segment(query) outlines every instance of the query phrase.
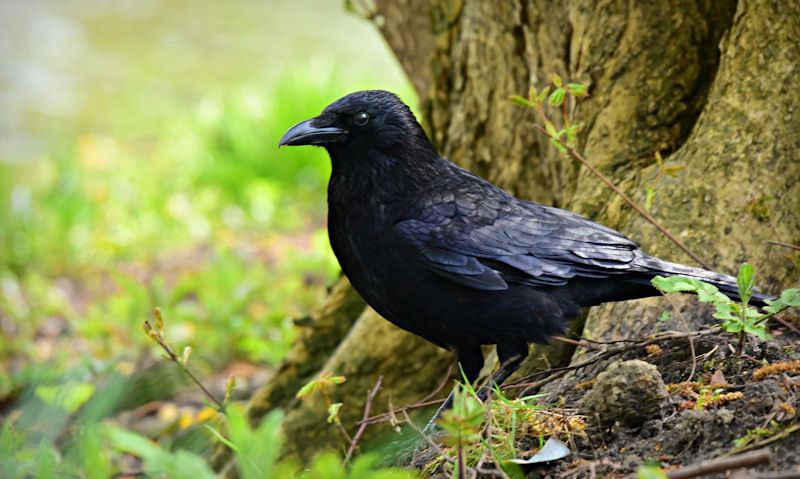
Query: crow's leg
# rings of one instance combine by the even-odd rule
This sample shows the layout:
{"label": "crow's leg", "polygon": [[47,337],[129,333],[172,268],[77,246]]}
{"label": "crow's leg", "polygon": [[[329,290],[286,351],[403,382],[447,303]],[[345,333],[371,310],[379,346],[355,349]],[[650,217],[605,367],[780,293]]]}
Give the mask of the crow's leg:
{"label": "crow's leg", "polygon": [[[483,354],[480,345],[472,345],[470,346],[460,346],[455,348],[456,358],[458,364],[463,372],[464,378],[471,384],[476,380],[483,366],[484,362]],[[430,434],[434,432],[436,428],[436,421],[444,411],[448,409],[452,406],[455,390],[454,388],[423,430],[423,433]]]}
{"label": "crow's leg", "polygon": [[500,367],[492,376],[489,382],[478,391],[476,396],[483,401],[486,400],[495,385],[500,385],[512,374],[518,369],[528,354],[528,346],[527,342],[518,342],[497,344],[497,353],[500,363]]}

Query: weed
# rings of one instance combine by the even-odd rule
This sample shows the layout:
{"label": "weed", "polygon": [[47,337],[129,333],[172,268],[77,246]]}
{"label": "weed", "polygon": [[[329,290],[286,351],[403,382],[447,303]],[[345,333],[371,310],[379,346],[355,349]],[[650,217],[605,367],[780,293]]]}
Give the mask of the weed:
{"label": "weed", "polygon": [[752,266],[747,263],[742,263],[737,278],[737,282],[741,303],[736,303],[724,294],[720,292],[716,286],[696,279],[682,276],[672,276],[668,277],[656,276],[651,283],[663,293],[682,292],[691,292],[696,294],[699,301],[712,304],[715,308],[714,317],[722,322],[719,326],[727,332],[737,334],[739,353],[743,352],[745,337],[750,334],[764,341],[769,337],[766,326],[766,321],[773,316],[791,307],[800,306],[800,289],[787,289],[775,300],[766,300],[767,305],[764,309],[766,313],[759,312],[756,308],[747,305],[752,297],[754,286],[754,274]]}

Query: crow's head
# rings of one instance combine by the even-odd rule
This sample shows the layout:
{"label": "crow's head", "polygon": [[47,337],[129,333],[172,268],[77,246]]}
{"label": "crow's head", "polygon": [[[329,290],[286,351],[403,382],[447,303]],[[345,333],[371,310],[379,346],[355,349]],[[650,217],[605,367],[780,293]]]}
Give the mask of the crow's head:
{"label": "crow's head", "polygon": [[409,148],[418,148],[433,149],[423,130],[408,107],[395,94],[380,90],[368,90],[352,93],[339,99],[324,109],[321,115],[297,124],[288,130],[280,140],[279,146],[314,145],[326,147],[330,152],[341,151],[376,151],[386,153]]}

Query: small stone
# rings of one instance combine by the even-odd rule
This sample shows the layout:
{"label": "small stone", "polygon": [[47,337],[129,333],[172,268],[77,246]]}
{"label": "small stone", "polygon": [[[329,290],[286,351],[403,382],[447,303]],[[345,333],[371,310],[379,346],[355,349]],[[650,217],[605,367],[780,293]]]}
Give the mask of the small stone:
{"label": "small stone", "polygon": [[584,397],[582,401],[585,409],[592,419],[599,420],[601,425],[611,425],[618,423],[628,427],[635,427],[659,415],[667,396],[667,392],[662,377],[655,366],[640,360],[614,361],[601,373],[597,375],[593,388]]}

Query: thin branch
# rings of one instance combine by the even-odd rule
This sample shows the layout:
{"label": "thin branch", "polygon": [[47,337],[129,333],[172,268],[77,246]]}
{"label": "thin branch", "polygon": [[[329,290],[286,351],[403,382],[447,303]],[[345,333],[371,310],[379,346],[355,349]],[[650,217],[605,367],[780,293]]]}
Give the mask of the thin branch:
{"label": "thin branch", "polygon": [[374,416],[361,421],[357,424],[367,423],[365,424],[373,424],[385,421],[399,413],[405,413],[408,411],[425,407],[442,404],[446,399],[433,399],[435,400],[421,401],[395,409],[391,411]]}
{"label": "thin branch", "polygon": [[[708,270],[713,269],[698,256],[691,252],[685,244],[672,234],[663,226],[649,213],[625,193],[621,190],[607,177],[587,161],[574,147],[566,145],[559,139],[549,133],[545,129],[535,123],[534,128],[560,144],[568,153],[572,157],[577,160],[618,195],[645,219],[653,225],[671,241],[689,256],[704,268]],[[540,108],[536,107],[534,109],[544,123],[548,121],[546,116]]]}
{"label": "thin branch", "polygon": [[[179,365],[184,372],[201,390],[210,401],[216,405],[218,412],[224,412],[226,406],[216,398],[199,380],[188,368],[174,351],[163,339],[161,335],[153,329],[148,320],[144,320],[144,329],[153,340],[158,343],[166,353],[169,359]],[[155,314],[160,315],[160,311]]]}
{"label": "thin branch", "polygon": [[560,336],[554,336],[550,338],[552,339],[566,344],[573,345],[579,347],[583,347],[587,349],[601,351],[605,350],[603,348],[591,342],[584,342],[581,337],[581,340],[577,340]]}
{"label": "thin branch", "polygon": [[366,420],[369,416],[370,410],[373,402],[381,386],[383,376],[381,375],[377,380],[375,385],[371,391],[368,394],[365,404],[363,418],[351,442],[343,463],[344,465],[348,464],[353,455],[362,436],[368,424]]}
{"label": "thin branch", "polygon": [[668,479],[687,479],[727,471],[733,469],[744,468],[771,462],[772,458],[772,453],[768,448],[763,449],[729,457],[720,457],[684,467],[667,473]]}
{"label": "thin branch", "polygon": [[406,410],[401,410],[404,416],[405,420],[409,425],[413,429],[435,450],[438,455],[442,457],[448,462],[455,465],[455,460],[450,457],[421,429],[411,420]]}
{"label": "thin branch", "polygon": [[794,332],[799,335],[800,335],[800,329],[798,329],[798,328],[788,321],[787,321],[777,317],[773,319],[788,329],[792,330]]}
{"label": "thin branch", "polygon": [[[514,389],[521,388],[532,389],[540,387],[561,377],[570,371],[582,368],[600,361],[637,348],[644,347],[648,345],[667,340],[694,337],[700,337],[716,333],[716,329],[705,329],[707,330],[685,332],[687,333],[668,332],[655,335],[647,339],[640,340],[632,344],[609,349],[599,353],[593,357],[576,364],[559,368],[553,368],[539,373],[553,372],[553,374],[542,380],[530,383],[520,382],[501,387],[504,389]],[[523,378],[521,381],[531,378]]]}
{"label": "thin branch", "polygon": [[776,241],[767,240],[766,243],[773,245],[779,246],[795,250],[800,251],[800,246],[782,242]]}
{"label": "thin branch", "polygon": [[[538,371],[518,381],[528,381],[535,377],[550,374],[543,379],[535,382],[518,382],[500,387],[504,390],[523,388],[534,389],[549,383],[571,371],[584,367],[625,352],[659,342],[669,340],[700,337],[718,333],[718,329],[707,329],[698,331],[682,332],[669,331],[655,335],[649,338],[603,342],[591,340],[591,342],[602,344],[609,344],[626,343],[625,345],[607,349],[584,361],[573,365]],[[361,420],[358,424],[373,424],[385,421],[399,413],[405,414],[409,411],[420,408],[440,404],[445,400],[436,398],[435,400],[422,400],[415,403],[398,408],[391,411],[367,418]]]}
{"label": "thin branch", "polygon": [[382,422],[386,419],[396,416],[396,414],[406,410],[411,410],[443,403],[444,399],[431,400],[431,398],[444,388],[444,387],[449,381],[453,368],[453,364],[451,363],[442,381],[437,387],[437,388],[421,399],[416,402],[397,409],[393,409],[385,413],[362,419],[357,425],[366,424],[372,424]]}
{"label": "thin branch", "polygon": [[618,195],[638,213],[655,227],[671,241],[706,270],[711,270],[712,268],[698,256],[693,253],[685,244],[672,234],[663,226],[649,213],[640,206],[631,198],[621,190],[609,179],[592,165],[573,147],[566,146],[562,144],[572,157],[581,163]]}

